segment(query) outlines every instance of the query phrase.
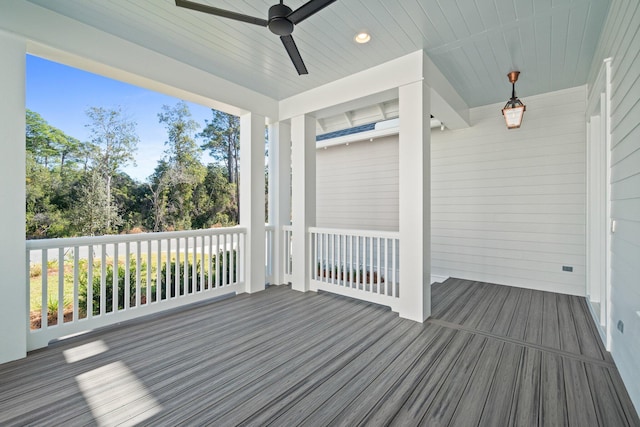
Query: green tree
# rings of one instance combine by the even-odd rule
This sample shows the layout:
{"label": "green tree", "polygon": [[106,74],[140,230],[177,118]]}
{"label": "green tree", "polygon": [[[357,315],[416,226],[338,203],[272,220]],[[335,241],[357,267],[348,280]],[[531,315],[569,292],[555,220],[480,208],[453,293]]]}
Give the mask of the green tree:
{"label": "green tree", "polygon": [[212,109],[212,113],[213,117],[211,121],[205,120],[206,126],[198,136],[205,140],[201,148],[209,150],[210,156],[225,165],[228,184],[233,184],[236,210],[232,214],[232,222],[237,223],[239,219],[238,200],[239,202],[239,188],[238,184],[239,178],[240,146],[239,135],[240,137],[240,122],[239,117]]}
{"label": "green tree", "polygon": [[26,150],[33,154],[35,161],[52,170],[57,167],[62,175],[65,170],[65,165],[73,164],[78,160],[84,145],[77,139],[67,135],[63,131],[52,126],[39,114],[27,109],[26,114]]}
{"label": "green tree", "polygon": [[235,185],[227,182],[226,170],[222,165],[216,164],[209,164],[207,167],[207,174],[202,184],[195,188],[194,199],[193,224],[194,228],[208,228],[214,226],[231,226],[237,224],[234,220],[237,210],[237,206],[235,203]]}
{"label": "green tree", "polygon": [[[106,223],[105,232],[111,232],[113,227],[120,222],[118,213],[112,200],[112,180],[121,167],[135,160],[134,155],[139,139],[136,133],[136,123],[125,117],[121,109],[107,109],[100,107],[90,107],[86,113],[90,122],[86,126],[90,129],[91,137],[91,142],[95,148],[92,152],[92,165],[94,169],[100,176],[105,187],[105,195],[106,201],[100,205],[105,210],[102,214],[102,218]],[[91,172],[90,189],[97,182],[97,178]]]}
{"label": "green tree", "polygon": [[150,188],[154,202],[154,207],[153,211],[156,215],[154,229],[190,229],[192,212],[194,208],[193,196],[195,188],[205,179],[206,171],[200,160],[201,152],[193,137],[200,126],[191,118],[191,114],[185,102],[180,102],[172,107],[164,105],[158,116],[159,122],[165,125],[168,136],[166,146],[165,157],[152,177]]}
{"label": "green tree", "polygon": [[27,151],[26,164],[26,235],[27,238],[44,238],[61,237],[65,236],[70,222],[65,217],[64,212],[62,212],[52,199],[56,196],[55,188],[59,187],[59,183],[60,179],[58,175],[53,173],[46,167],[35,160],[35,156],[31,152]]}
{"label": "green tree", "polygon": [[26,150],[26,216],[26,238],[41,238],[62,237],[74,232],[74,223],[69,209],[73,204],[73,198],[76,186],[81,177],[76,167],[80,150],[84,144],[75,138],[68,136],[62,131],[48,124],[46,120],[34,111],[26,110],[26,132],[25,136]]}
{"label": "green tree", "polygon": [[92,236],[96,235],[107,234],[113,231],[113,227],[120,224],[121,218],[118,214],[117,209],[110,194],[107,190],[107,186],[103,177],[99,170],[95,169],[86,175],[85,180],[80,188],[74,211],[76,226],[83,235],[88,235]]}
{"label": "green tree", "polygon": [[50,158],[56,156],[57,152],[52,142],[52,133],[55,129],[48,124],[40,114],[27,109],[26,112],[26,149],[33,154],[35,161],[45,167],[49,167],[49,162]]}

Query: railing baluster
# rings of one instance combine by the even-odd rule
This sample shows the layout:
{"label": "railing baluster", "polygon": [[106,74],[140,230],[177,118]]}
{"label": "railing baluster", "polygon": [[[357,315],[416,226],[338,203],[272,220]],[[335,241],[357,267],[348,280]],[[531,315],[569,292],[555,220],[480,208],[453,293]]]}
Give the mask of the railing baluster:
{"label": "railing baluster", "polygon": [[215,268],[215,288],[219,288],[221,283],[220,278],[220,244],[220,236],[216,234],[215,253],[215,262],[214,260]]}
{"label": "railing baluster", "polygon": [[239,248],[240,243],[239,239],[239,235],[236,233],[232,233],[232,241],[234,242],[232,246],[232,254],[234,261],[233,263],[234,267],[234,278],[233,283],[235,284],[240,282],[239,278],[240,272],[240,267],[239,260],[237,256],[237,251]]}
{"label": "railing baluster", "polygon": [[73,272],[73,322],[77,322],[79,319],[79,261],[80,263],[79,254],[79,246],[74,246],[73,251],[74,251]]}
{"label": "railing baluster", "polygon": [[389,265],[389,257],[388,259],[389,247],[390,239],[386,238],[384,240],[384,262],[383,266],[385,279],[383,283],[383,287],[384,291],[383,294],[388,296],[388,283],[389,273],[388,269]]}
{"label": "railing baluster", "polygon": [[396,239],[392,239],[392,283],[391,294],[394,298],[398,296],[396,292],[396,279],[397,281],[396,272],[397,267],[396,264]]}
{"label": "railing baluster", "polygon": [[228,283],[228,279],[229,279],[227,267],[228,263],[227,240],[227,236],[228,235],[224,234],[220,237],[222,237],[222,259],[223,271],[221,279],[221,283],[223,287],[227,285]]}
{"label": "railing baluster", "polygon": [[195,236],[193,238],[193,252],[192,257],[193,259],[191,267],[191,293],[196,293],[197,289],[197,240]]}
{"label": "railing baluster", "polygon": [[212,272],[213,262],[213,236],[208,236],[208,243],[209,241],[208,249],[209,247],[208,256],[208,281],[207,286],[208,284],[208,289],[212,289],[213,287],[213,281],[212,283],[213,276]]}
{"label": "railing baluster", "polygon": [[165,285],[165,299],[167,300],[171,299],[172,280],[171,273],[171,262],[172,258],[171,253],[171,243],[172,239],[168,237],[167,242],[167,254],[165,262],[165,272],[166,276]]}
{"label": "railing baluster", "polygon": [[342,264],[341,260],[342,256],[342,234],[337,234],[335,238],[336,240],[336,252],[334,257],[336,266],[335,265],[336,275],[336,279],[335,284],[339,285],[341,284],[342,268]]}
{"label": "railing baluster", "polygon": [[163,254],[162,247],[162,240],[158,239],[160,240],[156,240],[157,250],[156,259],[157,257],[156,274],[156,302],[161,302],[162,292],[162,252]]}
{"label": "railing baluster", "polygon": [[64,247],[60,247],[58,251],[58,292],[57,299],[58,297],[57,324],[61,326],[64,322],[64,269],[65,265],[64,260]]}
{"label": "railing baluster", "polygon": [[117,243],[113,244],[114,250],[113,263],[112,272],[113,270],[112,279],[112,312],[115,313],[118,311],[119,283],[119,271],[118,260],[119,256],[118,251],[118,246],[120,246]]}
{"label": "railing baluster", "polygon": [[205,236],[201,236],[200,257],[200,287],[199,291],[201,292],[205,290]]}
{"label": "railing baluster", "polygon": [[93,245],[88,245],[88,258],[87,281],[87,289],[86,312],[86,317],[89,318],[93,317],[93,276],[94,258]]}
{"label": "railing baluster", "polygon": [[153,296],[151,287],[152,263],[152,240],[147,240],[147,254],[146,277],[146,293],[145,291],[146,299],[146,305],[148,305],[152,302]]}
{"label": "railing baluster", "polygon": [[356,288],[359,289],[361,288],[360,284],[361,282],[360,278],[361,274],[360,253],[360,237],[355,235],[356,241]]}
{"label": "railing baluster", "polygon": [[189,283],[188,285],[189,277],[189,242],[188,237],[185,237],[184,261],[183,268],[183,290],[182,295],[187,295],[189,290]]}
{"label": "railing baluster", "polygon": [[124,262],[125,266],[124,279],[124,297],[123,306],[125,311],[130,309],[130,267],[131,269],[130,262],[130,242],[125,242],[125,256]]}
{"label": "railing baluster", "polygon": [[104,315],[106,312],[106,279],[107,273],[106,250],[106,243],[101,246],[101,268],[100,291],[100,316]]}
{"label": "railing baluster", "polygon": [[236,241],[233,252],[235,269],[234,267],[234,284],[239,283],[243,281],[241,265],[238,255],[241,245],[243,245],[240,238],[240,234],[234,232],[234,238]]}
{"label": "railing baluster", "polygon": [[180,238],[176,238],[176,258],[175,265],[174,284],[175,292],[174,294],[176,298],[180,295],[180,288],[181,284],[180,275],[181,268],[180,263],[181,263]]}
{"label": "railing baluster", "polygon": [[48,324],[48,252],[45,248],[42,251],[42,271],[41,276],[42,278],[41,285],[42,292],[41,297],[41,329],[47,328]]}
{"label": "railing baluster", "polygon": [[328,281],[328,277],[329,275],[327,269],[329,268],[328,263],[328,235],[327,233],[323,233],[323,256],[322,260],[323,278],[326,283]]}
{"label": "railing baluster", "polygon": [[141,255],[142,257],[141,250],[141,241],[138,241],[136,247],[136,277],[135,306],[136,308],[140,307],[141,303]]}
{"label": "railing baluster", "polygon": [[376,237],[377,247],[377,265],[376,269],[377,281],[376,293],[382,293],[381,290],[381,239],[379,236],[377,239]]}

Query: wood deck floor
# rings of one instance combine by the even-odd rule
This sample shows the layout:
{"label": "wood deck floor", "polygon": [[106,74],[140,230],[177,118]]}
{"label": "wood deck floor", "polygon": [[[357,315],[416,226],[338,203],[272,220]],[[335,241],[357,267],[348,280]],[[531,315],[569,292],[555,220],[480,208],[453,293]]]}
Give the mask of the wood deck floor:
{"label": "wood deck floor", "polygon": [[238,425],[353,425],[552,426],[640,426],[638,419],[613,362],[600,343],[583,298],[454,279],[433,287],[433,317],[423,325],[401,319],[384,307],[325,293],[298,293],[284,286],[268,288],[265,292],[239,296],[67,340],[31,354],[25,359],[0,366],[0,425]]}

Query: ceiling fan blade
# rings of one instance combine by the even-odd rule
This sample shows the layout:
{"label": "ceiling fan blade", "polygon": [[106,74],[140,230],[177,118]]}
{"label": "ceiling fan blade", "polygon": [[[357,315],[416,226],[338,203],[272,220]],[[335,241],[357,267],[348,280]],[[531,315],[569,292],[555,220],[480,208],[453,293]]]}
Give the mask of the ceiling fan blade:
{"label": "ceiling fan blade", "polygon": [[307,18],[318,12],[337,0],[311,0],[306,3],[297,9],[291,12],[287,17],[288,20],[295,24],[297,24]]}
{"label": "ceiling fan blade", "polygon": [[210,14],[222,17],[244,22],[266,27],[268,24],[267,20],[222,9],[186,0],[175,0],[176,6]]}
{"label": "ceiling fan blade", "polygon": [[280,38],[285,48],[297,71],[299,75],[308,74],[308,72],[297,47],[291,34],[286,36],[281,36]]}

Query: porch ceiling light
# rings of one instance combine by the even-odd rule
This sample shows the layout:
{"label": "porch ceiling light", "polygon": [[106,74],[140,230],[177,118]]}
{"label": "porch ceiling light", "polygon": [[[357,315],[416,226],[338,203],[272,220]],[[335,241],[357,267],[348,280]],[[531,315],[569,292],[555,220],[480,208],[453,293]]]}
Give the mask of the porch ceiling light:
{"label": "porch ceiling light", "polygon": [[371,35],[368,33],[364,31],[362,31],[355,35],[354,39],[357,43],[362,44],[369,42],[371,39]]}
{"label": "porch ceiling light", "polygon": [[512,71],[507,75],[512,85],[512,95],[502,110],[502,113],[505,119],[506,123],[508,129],[512,129],[519,128],[521,125],[524,113],[526,110],[526,106],[515,96],[515,83],[517,80],[520,73],[519,71]]}

